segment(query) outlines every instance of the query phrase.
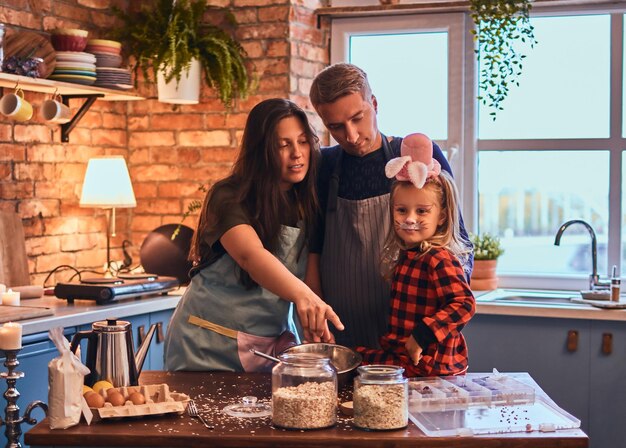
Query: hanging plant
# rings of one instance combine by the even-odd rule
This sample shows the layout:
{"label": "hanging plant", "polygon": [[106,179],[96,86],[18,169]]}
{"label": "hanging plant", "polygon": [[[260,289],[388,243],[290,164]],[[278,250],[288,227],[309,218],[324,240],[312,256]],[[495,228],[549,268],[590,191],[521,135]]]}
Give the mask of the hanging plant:
{"label": "hanging plant", "polygon": [[532,7],[531,0],[470,0],[471,16],[476,27],[471,31],[477,44],[475,51],[480,66],[479,93],[478,99],[493,110],[489,113],[495,121],[497,110],[503,110],[502,103],[507,96],[512,85],[520,86],[517,78],[521,75],[523,67],[523,61],[527,56],[520,51],[520,45],[528,46],[532,49],[537,42],[534,36],[534,29],[530,22],[529,14]]}
{"label": "hanging plant", "polygon": [[134,71],[141,69],[146,80],[155,80],[157,71],[163,71],[167,82],[175,79],[179,82],[183,71],[188,69],[195,58],[202,64],[206,85],[215,89],[221,101],[229,107],[234,96],[245,97],[250,88],[250,79],[245,63],[246,52],[223,28],[203,22],[209,10],[223,15],[233,26],[235,22],[234,15],[224,8],[207,5],[206,0],[150,0],[144,2],[138,9],[128,12],[114,6],[113,10],[116,16],[123,22],[122,26],[114,31],[114,36],[123,42],[125,51],[135,57]]}

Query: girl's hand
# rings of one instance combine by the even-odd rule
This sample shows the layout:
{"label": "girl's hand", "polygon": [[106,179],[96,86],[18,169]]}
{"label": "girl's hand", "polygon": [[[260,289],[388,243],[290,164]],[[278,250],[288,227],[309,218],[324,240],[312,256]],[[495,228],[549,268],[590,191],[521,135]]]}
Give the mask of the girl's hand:
{"label": "girl's hand", "polygon": [[328,304],[321,300],[318,296],[311,292],[311,293],[294,301],[299,319],[304,331],[305,339],[311,342],[334,342],[334,337],[328,328],[328,320],[339,330],[343,330],[344,326],[337,315]]}
{"label": "girl's hand", "polygon": [[405,344],[405,347],[411,359],[415,365],[417,365],[422,355],[422,348],[413,337],[411,335]]}

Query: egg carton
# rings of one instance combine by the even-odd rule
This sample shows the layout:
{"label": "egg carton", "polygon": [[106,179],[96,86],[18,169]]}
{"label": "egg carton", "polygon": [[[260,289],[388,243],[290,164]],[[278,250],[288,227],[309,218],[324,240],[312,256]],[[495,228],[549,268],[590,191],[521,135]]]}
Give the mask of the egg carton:
{"label": "egg carton", "polygon": [[[141,417],[149,415],[156,415],[173,413],[180,414],[184,413],[190,398],[187,394],[170,391],[168,384],[164,384],[121,387],[115,388],[125,397],[125,404],[117,407],[106,401],[102,408],[91,408],[95,418],[104,419],[130,417]],[[132,403],[128,398],[133,392],[139,392],[146,398],[146,403],[140,405]],[[99,394],[106,399],[107,395],[107,390],[101,390]]]}

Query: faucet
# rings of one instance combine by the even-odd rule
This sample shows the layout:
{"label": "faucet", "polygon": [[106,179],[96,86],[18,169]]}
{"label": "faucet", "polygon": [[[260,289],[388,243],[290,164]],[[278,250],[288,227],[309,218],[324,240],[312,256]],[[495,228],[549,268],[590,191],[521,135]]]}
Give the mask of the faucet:
{"label": "faucet", "polygon": [[606,289],[610,287],[610,281],[601,281],[597,272],[597,241],[595,232],[591,225],[583,220],[570,220],[561,225],[557,232],[554,243],[555,245],[559,246],[560,244],[561,237],[564,232],[570,225],[578,223],[584,225],[588,231],[591,237],[592,272],[589,278],[589,290]]}

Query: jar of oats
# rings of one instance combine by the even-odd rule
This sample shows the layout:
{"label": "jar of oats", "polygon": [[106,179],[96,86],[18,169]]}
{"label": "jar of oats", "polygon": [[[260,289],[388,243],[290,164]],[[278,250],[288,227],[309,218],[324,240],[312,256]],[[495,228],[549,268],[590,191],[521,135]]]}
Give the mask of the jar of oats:
{"label": "jar of oats", "polygon": [[336,423],[337,415],[337,374],[329,359],[318,355],[308,354],[285,354],[278,356],[281,362],[272,369],[272,421],[274,426],[291,429],[315,429],[329,427]]}
{"label": "jar of oats", "polygon": [[402,376],[404,369],[398,366],[386,365],[370,365],[358,367],[359,376],[354,379],[353,404],[354,414],[353,421],[354,425],[362,429],[375,430],[390,430],[403,428],[408,425],[408,380]]}

